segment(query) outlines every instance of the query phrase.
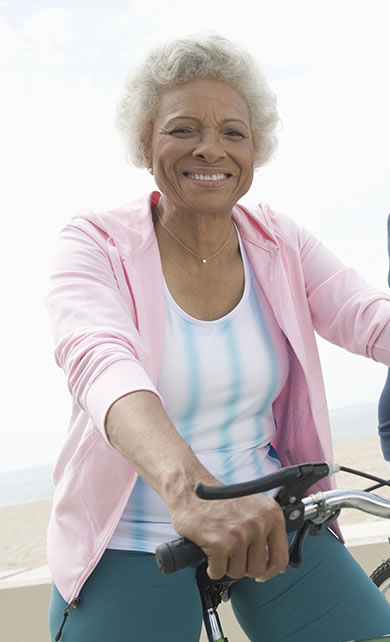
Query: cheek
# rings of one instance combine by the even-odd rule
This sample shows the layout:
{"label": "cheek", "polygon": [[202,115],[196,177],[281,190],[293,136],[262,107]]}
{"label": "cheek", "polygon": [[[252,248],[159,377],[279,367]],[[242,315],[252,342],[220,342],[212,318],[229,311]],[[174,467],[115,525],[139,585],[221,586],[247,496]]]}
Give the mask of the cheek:
{"label": "cheek", "polygon": [[169,145],[163,144],[155,145],[152,158],[153,175],[155,183],[161,192],[172,197],[177,190],[180,182],[176,168],[175,156],[173,155]]}
{"label": "cheek", "polygon": [[248,159],[248,155],[244,155],[239,161],[243,177],[246,179],[253,177],[254,169],[254,160],[252,155]]}
{"label": "cheek", "polygon": [[161,172],[170,174],[174,171],[174,167],[177,160],[177,155],[170,145],[162,143],[154,146],[153,157],[153,165],[156,170],[158,169]]}
{"label": "cheek", "polygon": [[238,149],[238,147],[231,149],[231,155],[233,159],[237,165],[240,169],[243,176],[252,175],[254,170],[254,151],[253,144],[249,141],[243,141],[242,145]]}

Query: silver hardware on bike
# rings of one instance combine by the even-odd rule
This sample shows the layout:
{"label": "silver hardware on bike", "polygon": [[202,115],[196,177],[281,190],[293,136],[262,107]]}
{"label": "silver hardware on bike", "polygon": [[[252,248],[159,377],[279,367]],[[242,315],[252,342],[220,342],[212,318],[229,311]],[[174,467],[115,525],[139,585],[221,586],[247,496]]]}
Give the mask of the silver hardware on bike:
{"label": "silver hardware on bike", "polygon": [[219,617],[215,609],[211,608],[204,613],[205,617],[204,618],[204,622],[206,630],[207,635],[210,642],[219,642],[223,636],[223,632],[221,626]]}

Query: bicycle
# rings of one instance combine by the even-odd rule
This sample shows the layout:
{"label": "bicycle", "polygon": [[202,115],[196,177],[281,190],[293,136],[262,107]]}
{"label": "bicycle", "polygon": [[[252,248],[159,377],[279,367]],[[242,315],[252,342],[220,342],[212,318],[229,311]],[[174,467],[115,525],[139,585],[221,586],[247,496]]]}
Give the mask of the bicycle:
{"label": "bicycle", "polygon": [[[302,546],[307,535],[319,535],[335,520],[343,508],[354,508],[381,517],[390,519],[390,501],[373,494],[372,490],[386,485],[390,486],[390,482],[357,470],[325,462],[318,462],[287,467],[269,475],[247,482],[217,487],[197,483],[194,490],[198,497],[207,500],[232,498],[279,489],[275,498],[281,506],[284,513],[287,532],[296,531],[289,550],[290,557],[289,565],[296,568],[300,565],[302,557]],[[218,580],[211,580],[206,573],[207,565],[205,554],[199,547],[183,537],[170,541],[160,545],[156,550],[156,561],[162,573],[172,573],[189,566],[197,566],[197,581],[202,603],[204,624],[209,642],[230,642],[224,635],[217,611],[219,604],[230,599],[230,590],[235,581],[226,576]],[[310,487],[318,481],[341,470],[376,481],[376,485],[363,491],[348,490],[344,489],[324,491],[305,496]],[[377,642],[390,636],[383,636],[360,642]]]}
{"label": "bicycle", "polygon": [[[386,558],[382,563],[378,565],[369,576],[390,603],[390,558]],[[379,483],[374,486],[368,489],[370,492],[379,488],[383,486],[383,483]],[[390,544],[390,536],[388,540]]]}
{"label": "bicycle", "polygon": [[390,601],[390,557],[381,563],[371,574],[370,577],[379,589],[385,596],[388,601]]}

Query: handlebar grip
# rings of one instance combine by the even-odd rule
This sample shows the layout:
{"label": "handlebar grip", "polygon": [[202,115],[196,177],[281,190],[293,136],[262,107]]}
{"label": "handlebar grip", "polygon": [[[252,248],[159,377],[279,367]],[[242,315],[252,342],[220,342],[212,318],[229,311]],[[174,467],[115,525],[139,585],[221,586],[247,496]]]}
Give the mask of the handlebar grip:
{"label": "handlebar grip", "polygon": [[202,549],[182,536],[176,539],[162,544],[158,546],[155,553],[158,566],[160,570],[163,574],[170,574],[187,567],[195,565],[207,559]]}

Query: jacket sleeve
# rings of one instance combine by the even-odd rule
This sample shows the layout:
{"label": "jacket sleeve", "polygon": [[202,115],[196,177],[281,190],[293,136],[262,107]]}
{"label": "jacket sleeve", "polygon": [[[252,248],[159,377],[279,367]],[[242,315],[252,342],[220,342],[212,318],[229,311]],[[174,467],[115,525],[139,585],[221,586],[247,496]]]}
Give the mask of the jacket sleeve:
{"label": "jacket sleeve", "polygon": [[46,302],[49,313],[55,345],[55,359],[67,376],[68,386],[76,404],[85,411],[105,435],[105,417],[111,405],[122,396],[137,390],[148,390],[159,395],[145,368],[149,355],[136,326],[136,314],[130,291],[127,300],[120,291],[108,249],[108,236],[86,219],[73,219],[60,234],[54,254],[52,271]]}
{"label": "jacket sleeve", "polygon": [[298,242],[307,298],[315,330],[326,340],[345,348],[351,352],[365,356],[390,366],[390,297],[388,293],[371,287],[354,269],[346,266],[329,250],[319,241],[302,228],[298,228]]}

